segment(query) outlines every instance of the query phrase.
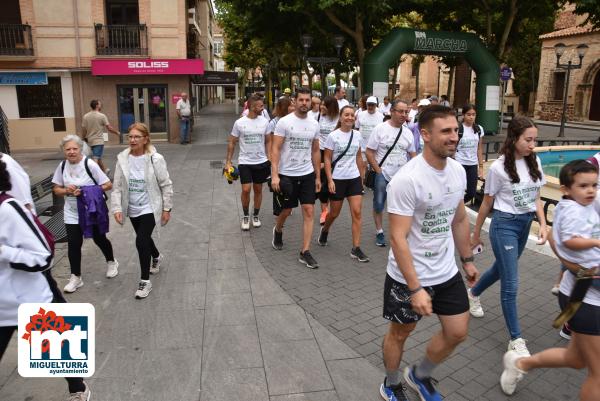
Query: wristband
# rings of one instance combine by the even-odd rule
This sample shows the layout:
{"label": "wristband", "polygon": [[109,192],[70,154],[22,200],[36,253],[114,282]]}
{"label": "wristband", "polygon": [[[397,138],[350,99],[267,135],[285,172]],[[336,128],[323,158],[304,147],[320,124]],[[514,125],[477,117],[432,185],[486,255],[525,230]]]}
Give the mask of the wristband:
{"label": "wristband", "polygon": [[420,285],[415,289],[414,290],[408,289],[409,294],[412,295],[413,295],[423,289],[424,288]]}
{"label": "wristband", "polygon": [[472,254],[471,256],[464,258],[461,255],[460,259],[462,263],[463,264],[464,264],[475,261],[474,260],[474,256]]}
{"label": "wristband", "polygon": [[170,208],[163,208],[163,212],[171,212],[172,209]]}

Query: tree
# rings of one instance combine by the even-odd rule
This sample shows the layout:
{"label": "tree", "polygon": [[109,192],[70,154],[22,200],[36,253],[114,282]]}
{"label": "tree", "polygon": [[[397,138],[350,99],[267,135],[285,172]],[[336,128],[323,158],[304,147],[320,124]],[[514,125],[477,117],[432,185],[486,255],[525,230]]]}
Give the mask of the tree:
{"label": "tree", "polygon": [[596,28],[600,28],[600,2],[597,0],[573,0],[569,3],[574,3],[576,7],[575,12],[576,14],[583,15],[587,14],[587,17],[585,23],[589,23]]}

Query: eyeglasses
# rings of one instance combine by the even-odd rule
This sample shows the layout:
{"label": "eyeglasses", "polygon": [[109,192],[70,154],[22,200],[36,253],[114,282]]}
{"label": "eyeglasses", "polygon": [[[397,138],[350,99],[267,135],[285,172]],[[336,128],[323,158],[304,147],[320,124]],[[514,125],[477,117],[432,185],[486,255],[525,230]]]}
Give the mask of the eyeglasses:
{"label": "eyeglasses", "polygon": [[402,110],[392,109],[392,111],[397,112],[403,114],[409,114],[409,110],[408,109],[406,110]]}
{"label": "eyeglasses", "polygon": [[132,140],[138,141],[144,138],[144,136],[129,136],[129,139]]}

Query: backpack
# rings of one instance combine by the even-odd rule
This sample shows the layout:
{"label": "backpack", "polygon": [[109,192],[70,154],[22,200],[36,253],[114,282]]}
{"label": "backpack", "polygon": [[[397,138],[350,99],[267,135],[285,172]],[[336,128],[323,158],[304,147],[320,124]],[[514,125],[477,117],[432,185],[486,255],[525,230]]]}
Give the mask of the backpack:
{"label": "backpack", "polygon": [[[26,222],[39,240],[50,253],[49,261],[53,258],[55,253],[55,240],[53,235],[50,231],[39,219],[35,214],[31,213],[35,224],[37,227],[37,231],[36,229],[20,206],[13,202],[10,202],[10,204],[19,214]],[[4,192],[0,193],[0,204],[7,200],[14,199],[13,197],[9,195]],[[40,235],[40,231],[44,238],[43,240]]]}
{"label": "backpack", "polygon": [[[90,168],[89,167],[88,162],[89,158],[85,156],[84,164],[86,172],[91,180],[93,181],[94,185],[99,185],[95,178],[93,176]],[[61,161],[61,175],[64,174],[64,170],[66,165],[66,160]],[[103,192],[103,197],[105,201],[108,200],[107,194]]]}
{"label": "backpack", "polygon": [[[458,141],[459,143],[462,138],[464,133],[464,127],[462,123],[459,123],[459,128],[458,135],[459,139]],[[479,138],[481,134],[481,126],[477,124],[474,124],[473,127],[474,132]]]}

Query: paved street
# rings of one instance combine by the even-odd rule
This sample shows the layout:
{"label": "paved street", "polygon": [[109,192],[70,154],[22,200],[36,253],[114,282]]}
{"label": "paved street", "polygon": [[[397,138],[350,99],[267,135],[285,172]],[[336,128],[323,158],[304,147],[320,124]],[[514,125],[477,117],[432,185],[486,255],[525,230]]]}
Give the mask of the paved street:
{"label": "paved street", "polygon": [[[271,246],[272,215],[270,195],[266,189],[262,214],[263,227],[242,234],[239,229],[239,183],[228,185],[221,175],[219,162],[224,159],[226,138],[235,118],[232,105],[214,105],[203,109],[194,133],[193,146],[158,144],[157,148],[165,155],[175,186],[175,206],[171,223],[160,232],[159,248],[166,256],[165,268],[152,279],[154,287],[149,299],[138,301],[133,296],[140,275],[133,233],[129,223],[123,228],[113,226],[110,235],[120,266],[120,275],[111,280],[104,278],[105,266],[98,249],[88,240],[84,245],[83,279],[86,285],[68,298],[71,302],[92,302],[96,309],[97,335],[96,373],[90,381],[93,400],[209,400],[290,401],[379,400],[378,387],[383,375],[380,346],[387,324],[381,317],[383,284],[388,249],[375,248],[371,209],[372,193],[366,193],[363,205],[363,249],[371,258],[371,263],[359,264],[350,258],[350,220],[347,205],[331,230],[328,247],[313,246],[313,253],[322,268],[309,271],[297,261],[300,239],[300,212],[293,213],[284,230],[284,249],[276,252]],[[499,303],[499,285],[495,285],[482,297],[486,317],[472,321],[469,339],[434,373],[445,400],[506,400],[497,383],[508,338]],[[520,313],[524,336],[533,352],[549,347],[567,345],[550,326],[558,311],[556,298],[549,293],[559,268],[555,260],[527,249],[521,259]],[[62,379],[22,379],[16,373],[16,339],[0,364],[0,401],[65,400],[66,386]],[[563,369],[537,371],[526,376],[512,400],[575,400],[584,373]],[[435,317],[423,320],[407,343],[403,366],[418,361],[423,354],[425,342],[438,327]],[[55,169],[57,152],[15,154],[33,177],[41,178]],[[53,272],[61,287],[67,282],[69,272],[63,243]],[[490,249],[475,260],[481,271],[493,261]],[[106,151],[112,167],[120,147],[111,147]]]}

